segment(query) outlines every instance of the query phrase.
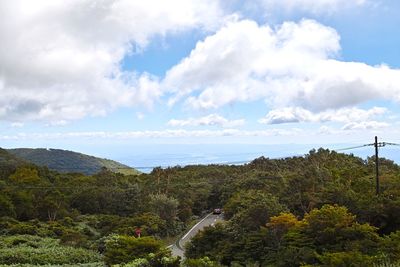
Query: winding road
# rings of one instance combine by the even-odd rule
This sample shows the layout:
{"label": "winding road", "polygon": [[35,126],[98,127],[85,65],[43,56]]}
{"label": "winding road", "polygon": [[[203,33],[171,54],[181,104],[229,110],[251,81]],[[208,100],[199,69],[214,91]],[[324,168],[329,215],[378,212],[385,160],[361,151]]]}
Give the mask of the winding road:
{"label": "winding road", "polygon": [[173,257],[174,256],[179,256],[183,258],[184,258],[184,248],[187,243],[190,242],[191,238],[196,235],[199,231],[203,229],[204,227],[211,226],[220,221],[223,221],[223,216],[210,213],[202,219],[186,233],[183,237],[176,241],[173,245],[169,246],[172,252]]}

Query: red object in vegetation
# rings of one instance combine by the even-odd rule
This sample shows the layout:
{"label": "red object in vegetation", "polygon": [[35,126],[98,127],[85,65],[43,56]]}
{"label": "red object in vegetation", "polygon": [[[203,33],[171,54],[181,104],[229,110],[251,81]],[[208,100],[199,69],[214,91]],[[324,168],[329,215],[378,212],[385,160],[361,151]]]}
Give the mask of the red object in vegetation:
{"label": "red object in vegetation", "polygon": [[141,229],[140,228],[136,228],[135,232],[138,237],[142,236],[141,235]]}

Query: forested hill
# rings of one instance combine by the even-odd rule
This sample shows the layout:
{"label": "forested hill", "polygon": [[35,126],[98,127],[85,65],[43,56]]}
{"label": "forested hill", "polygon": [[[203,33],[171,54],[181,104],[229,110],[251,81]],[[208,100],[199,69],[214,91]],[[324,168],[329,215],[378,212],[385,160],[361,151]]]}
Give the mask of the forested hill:
{"label": "forested hill", "polygon": [[8,149],[7,151],[17,157],[40,166],[47,166],[49,169],[64,173],[71,172],[75,172],[90,175],[97,173],[104,167],[116,173],[131,174],[138,174],[138,171],[128,166],[112,160],[100,158],[66,150],[54,149],[37,149],[19,148],[17,149]]}
{"label": "forested hill", "polygon": [[13,154],[9,153],[7,150],[0,148],[0,165],[3,166],[16,166],[25,163],[25,161],[18,157]]}
{"label": "forested hill", "polygon": [[15,169],[19,166],[25,165],[28,163],[23,160],[8,152],[4,149],[0,148],[0,177],[6,177],[15,171]]}
{"label": "forested hill", "polygon": [[[137,266],[150,267],[154,266],[177,267],[270,266],[284,267],[289,266],[364,266],[369,267],[400,266],[400,166],[384,158],[379,158],[380,194],[375,193],[375,159],[371,157],[364,160],[353,155],[343,154],[320,148],[303,156],[278,159],[258,158],[247,164],[238,166],[220,165],[195,165],[182,167],[156,168],[149,174],[127,175],[104,170],[89,176],[77,173],[60,173],[29,163],[20,163],[17,158],[0,149],[0,266],[77,266]],[[186,246],[184,262],[173,256],[160,239],[171,240],[171,236],[179,236],[203,216],[216,208],[222,208],[224,221],[206,228],[191,239],[191,243]],[[136,238],[138,229],[142,238]]]}

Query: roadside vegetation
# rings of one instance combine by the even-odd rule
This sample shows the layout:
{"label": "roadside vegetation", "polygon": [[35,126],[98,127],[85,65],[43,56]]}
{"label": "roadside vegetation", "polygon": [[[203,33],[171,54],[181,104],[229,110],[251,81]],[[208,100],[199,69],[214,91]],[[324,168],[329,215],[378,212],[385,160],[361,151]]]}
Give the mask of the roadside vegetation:
{"label": "roadside vegetation", "polygon": [[[60,173],[25,162],[4,150],[0,150],[0,266],[38,266],[48,264],[52,266],[283,266],[400,266],[400,167],[389,160],[380,159],[381,173],[381,195],[375,195],[374,164],[373,157],[366,160],[353,156],[321,149],[311,151],[306,156],[281,159],[259,158],[243,166],[216,165],[177,167],[164,169],[156,168],[149,174],[124,175],[104,169],[93,175],[74,173]],[[223,208],[225,222],[206,228],[195,237],[186,249],[186,260],[173,257],[163,241],[180,234],[194,221],[215,208]]]}

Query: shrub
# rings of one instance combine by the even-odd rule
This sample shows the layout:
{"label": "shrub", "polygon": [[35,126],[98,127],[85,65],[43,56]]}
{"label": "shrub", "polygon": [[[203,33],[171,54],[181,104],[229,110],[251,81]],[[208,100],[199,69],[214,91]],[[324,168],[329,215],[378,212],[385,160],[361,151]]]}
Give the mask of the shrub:
{"label": "shrub", "polygon": [[180,267],[180,257],[177,257],[171,256],[171,251],[167,249],[162,249],[156,253],[150,253],[145,257],[147,258],[139,258],[132,261],[126,264],[118,265],[114,265],[116,266],[127,267]]}
{"label": "shrub", "polygon": [[214,261],[212,261],[207,257],[202,257],[204,258],[196,259],[188,259],[183,262],[183,266],[186,267],[218,267],[223,266],[218,263]]}
{"label": "shrub", "polygon": [[105,258],[105,262],[110,265],[115,264],[122,263],[126,263],[134,260],[140,258],[144,258],[150,253],[156,253],[160,250],[162,246],[161,242],[151,237],[147,237],[137,238],[129,236],[119,235],[113,234],[106,238],[105,243],[105,250],[104,254]]}
{"label": "shrub", "polygon": [[49,238],[43,238],[36,236],[21,235],[17,236],[0,237],[0,264],[35,264],[39,265],[50,264],[74,264],[100,262],[102,257],[97,253],[93,251],[81,248],[76,248],[59,245],[59,240]]}
{"label": "shrub", "polygon": [[341,266],[345,267],[350,266],[348,267],[355,266],[353,267],[362,266],[370,266],[373,261],[374,258],[370,256],[362,254],[359,252],[336,252],[334,253],[325,253],[322,255],[318,257],[320,261],[322,266],[334,266],[341,267]]}

